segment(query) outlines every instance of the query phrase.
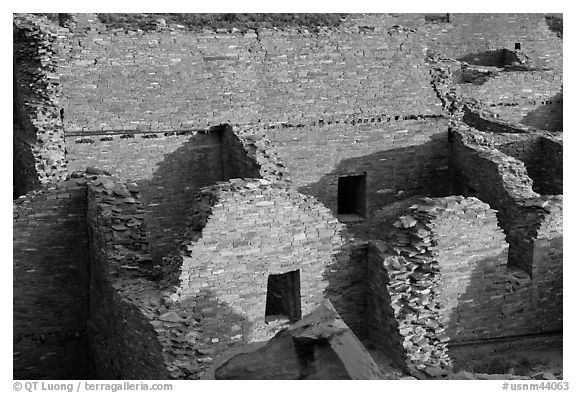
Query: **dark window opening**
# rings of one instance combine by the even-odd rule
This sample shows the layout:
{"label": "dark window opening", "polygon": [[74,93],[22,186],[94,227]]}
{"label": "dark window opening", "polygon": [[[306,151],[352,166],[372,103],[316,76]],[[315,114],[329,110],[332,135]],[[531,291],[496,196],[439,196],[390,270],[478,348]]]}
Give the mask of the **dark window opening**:
{"label": "dark window opening", "polygon": [[268,278],[265,314],[265,319],[266,323],[273,321],[279,321],[286,320],[291,322],[296,321],[301,319],[300,273],[300,269],[282,274],[270,274]]}
{"label": "dark window opening", "polygon": [[515,50],[521,50],[521,44],[519,43],[515,43]]}
{"label": "dark window opening", "polygon": [[340,177],[338,181],[338,215],[347,214],[358,215],[364,217],[366,216],[366,174],[361,175]]}

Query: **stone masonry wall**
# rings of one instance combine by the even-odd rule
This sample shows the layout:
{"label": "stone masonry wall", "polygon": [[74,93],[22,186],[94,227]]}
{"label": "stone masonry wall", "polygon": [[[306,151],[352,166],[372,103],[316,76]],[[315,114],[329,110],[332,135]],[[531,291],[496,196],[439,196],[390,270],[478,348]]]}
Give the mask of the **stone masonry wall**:
{"label": "stone masonry wall", "polygon": [[498,226],[495,211],[477,199],[452,196],[433,199],[425,198],[413,206],[395,223],[396,231],[387,244],[373,243],[368,254],[368,271],[367,318],[369,338],[387,352],[398,366],[409,370],[413,367],[433,377],[438,367],[450,368],[453,360],[462,365],[460,356],[469,356],[457,350],[453,355],[450,348],[481,340],[555,332],[561,330],[562,313],[561,230],[561,201],[553,200],[549,201],[550,213],[540,228],[539,239],[535,241],[533,278],[517,268],[507,266],[507,244],[502,230]]}
{"label": "stone masonry wall", "polygon": [[399,328],[399,321],[396,317],[394,308],[392,306],[391,294],[389,289],[390,281],[390,277],[386,268],[385,259],[391,255],[385,243],[378,241],[370,241],[367,257],[367,282],[366,315],[367,335],[370,341],[375,343],[376,346],[385,351],[388,357],[399,367],[404,370],[407,370],[407,357],[403,346],[404,338],[400,333]]}
{"label": "stone masonry wall", "polygon": [[82,181],[68,180],[20,197],[13,204],[13,323],[14,379],[47,379],[92,378],[91,367],[88,353],[88,343],[86,323],[88,316],[89,245],[86,224],[86,188]]}
{"label": "stone masonry wall", "polygon": [[14,127],[14,147],[17,155],[26,155],[31,151],[34,158],[35,173],[31,170],[17,174],[21,176],[38,176],[34,181],[28,181],[23,193],[29,191],[28,186],[36,188],[40,184],[64,180],[67,174],[66,169],[64,142],[64,131],[61,116],[59,99],[61,94],[58,70],[60,63],[60,55],[66,45],[67,30],[52,24],[46,19],[27,15],[15,15],[13,28],[15,89],[14,105],[19,121],[18,127]]}
{"label": "stone masonry wall", "polygon": [[94,14],[79,14],[67,58],[68,66],[60,71],[64,86],[65,123],[66,131],[83,131],[135,129],[170,131],[226,123],[234,124],[286,122],[292,124],[308,124],[341,120],[358,115],[371,117],[385,115],[431,115],[440,113],[441,105],[429,82],[423,54],[426,45],[417,34],[394,25],[394,21],[387,17],[387,26],[372,32],[360,31],[357,27],[311,33],[300,32],[296,29],[281,31],[263,29],[241,33],[189,33],[178,30],[146,33],[141,32],[107,31]]}
{"label": "stone masonry wall", "polygon": [[543,194],[555,194],[553,195],[563,194],[563,144],[561,140],[551,138],[543,137],[541,141],[542,143],[541,163],[542,167],[541,171],[540,182],[542,190],[547,192],[539,192]]}
{"label": "stone masonry wall", "polygon": [[268,275],[300,270],[301,302],[302,315],[308,314],[326,297],[330,299],[346,323],[362,336],[364,302],[365,298],[362,289],[365,271],[363,262],[354,249],[348,235],[332,214],[312,197],[305,196],[285,186],[270,183],[265,179],[249,180],[232,179],[228,182],[205,188],[201,192],[197,211],[190,219],[189,243],[184,249],[180,287],[178,293],[180,300],[194,304],[202,333],[218,339],[212,340],[217,354],[233,343],[260,341],[271,337],[278,329],[277,325],[264,324],[267,282]]}
{"label": "stone masonry wall", "polygon": [[[429,226],[436,236],[436,249],[441,275],[439,300],[443,307],[443,316],[447,334],[452,341],[461,341],[469,339],[481,339],[503,336],[507,326],[502,317],[502,306],[505,289],[505,281],[508,252],[508,245],[505,241],[505,235],[498,225],[495,211],[486,204],[475,198],[452,197],[445,199],[446,203]],[[514,335],[514,331],[510,329],[510,335]]]}
{"label": "stone masonry wall", "polygon": [[497,150],[484,146],[481,138],[473,132],[459,131],[453,128],[450,133],[451,147],[451,164],[453,189],[458,193],[465,196],[475,196],[487,203],[494,209],[498,211],[498,218],[499,224],[506,233],[506,240],[510,244],[509,255],[509,266],[517,266],[532,275],[532,243],[536,235],[538,227],[546,214],[543,208],[548,198],[535,193],[532,188],[533,182],[528,175],[524,163]]}
{"label": "stone masonry wall", "polygon": [[535,307],[539,316],[535,321],[540,331],[562,331],[563,311],[563,200],[562,195],[549,199],[546,208],[549,213],[541,224],[533,248],[533,274],[535,297],[536,302]]}
{"label": "stone masonry wall", "polygon": [[123,180],[135,181],[139,184],[146,209],[146,220],[148,224],[148,237],[153,247],[152,252],[154,257],[158,259],[172,250],[177,250],[179,230],[185,225],[186,212],[193,202],[195,193],[199,188],[223,179],[223,174],[221,145],[219,132],[210,132],[206,133],[194,132],[183,135],[158,133],[138,134],[128,137],[124,135],[79,137],[67,137],[67,145],[70,170],[83,170],[87,167],[95,166],[114,174]]}
{"label": "stone masonry wall", "polygon": [[158,312],[159,300],[157,292],[147,276],[151,275],[151,261],[144,223],[144,211],[136,184],[123,184],[108,176],[89,176],[88,207],[87,219],[89,228],[91,257],[90,272],[90,319],[89,323],[90,353],[94,363],[97,379],[168,379],[170,375],[165,364],[158,334],[151,323],[150,315]]}
{"label": "stone masonry wall", "polygon": [[448,196],[448,158],[447,121],[443,119],[396,120],[382,118],[380,122],[365,124],[345,124],[298,128],[266,130],[265,134],[275,146],[273,150],[279,154],[285,164],[294,184],[300,192],[316,197],[335,214],[337,213],[338,183],[339,176],[366,174],[366,219],[348,224],[357,236],[368,239],[376,236],[378,223],[374,218],[377,211],[386,206],[415,195]]}

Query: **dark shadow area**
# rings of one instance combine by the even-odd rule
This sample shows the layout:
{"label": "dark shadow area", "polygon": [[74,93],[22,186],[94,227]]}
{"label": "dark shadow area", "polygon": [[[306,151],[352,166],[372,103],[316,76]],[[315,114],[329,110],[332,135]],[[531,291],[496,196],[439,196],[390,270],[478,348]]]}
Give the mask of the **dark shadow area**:
{"label": "dark shadow area", "polygon": [[[86,190],[75,186],[74,189],[60,190],[34,196],[22,208],[27,210],[14,209],[21,217],[14,218],[13,290],[13,379],[89,379],[93,377],[88,347],[87,329],[89,292],[89,249],[86,219]],[[72,195],[62,199],[57,199],[68,192]]]}
{"label": "dark shadow area", "polygon": [[498,150],[523,162],[525,165],[528,175],[533,181],[532,189],[536,192],[542,195],[558,195],[563,193],[563,147],[561,143],[544,137],[538,137],[509,143],[498,146]]}
{"label": "dark shadow area", "polygon": [[556,34],[559,38],[563,38],[563,14],[550,14],[545,16],[545,19],[549,29]]}
{"label": "dark shadow area", "polygon": [[465,62],[471,65],[492,67],[503,68],[508,65],[512,65],[515,63],[522,63],[521,59],[517,55],[516,53],[507,49],[500,49],[496,50],[486,51],[466,55],[456,60],[461,62]]}
{"label": "dark shadow area", "polygon": [[367,288],[366,281],[366,261],[368,249],[366,245],[360,244],[352,248],[340,251],[334,256],[333,263],[324,270],[322,277],[328,284],[324,291],[324,295],[328,298],[337,312],[348,326],[360,340],[367,338],[367,328],[365,320]]}
{"label": "dark shadow area", "polygon": [[18,85],[18,79],[16,66],[16,62],[13,60],[13,200],[24,194],[40,187],[38,176],[35,165],[35,159],[32,152],[31,144],[35,142],[35,135],[32,134],[30,124],[26,127],[21,111],[24,111],[24,106]]}
{"label": "dark shadow area", "polygon": [[188,213],[195,203],[196,194],[200,188],[224,180],[221,153],[220,137],[218,133],[202,134],[200,133],[192,136],[174,151],[164,156],[163,160],[157,163],[157,169],[149,179],[138,181],[146,211],[146,219],[148,239],[152,247],[152,256],[155,261],[159,261],[162,256],[178,250],[180,234],[186,225]]}
{"label": "dark shadow area", "polygon": [[300,269],[282,274],[272,274],[268,275],[265,315],[266,321],[275,319],[286,318],[292,322],[301,319],[300,271]]}
{"label": "dark shadow area", "polygon": [[450,23],[450,14],[446,13],[442,14],[443,13],[439,13],[435,14],[425,14],[424,18],[425,22],[438,23]]}
{"label": "dark shadow area", "polygon": [[563,131],[563,90],[557,94],[544,102],[538,107],[524,116],[520,123],[529,126],[548,131],[557,132]]}

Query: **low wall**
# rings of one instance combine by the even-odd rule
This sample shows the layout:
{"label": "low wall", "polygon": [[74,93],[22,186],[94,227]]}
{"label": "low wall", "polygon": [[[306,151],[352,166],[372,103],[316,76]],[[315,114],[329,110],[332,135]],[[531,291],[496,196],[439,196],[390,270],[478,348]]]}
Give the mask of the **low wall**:
{"label": "low wall", "polygon": [[[151,263],[144,225],[144,211],[137,188],[127,186],[106,176],[92,176],[88,189],[88,208],[87,217],[90,241],[90,318],[89,322],[90,352],[98,379],[167,379],[171,377],[166,367],[158,334],[151,323],[150,316],[160,305],[156,289],[146,277],[151,274]],[[157,302],[149,305],[149,309],[142,307],[140,302]]]}
{"label": "low wall", "polygon": [[83,179],[73,179],[21,197],[14,202],[13,227],[13,322],[14,379],[65,379],[92,378],[92,373],[88,349],[87,327],[89,291],[88,287],[90,255],[86,222],[86,188]]}

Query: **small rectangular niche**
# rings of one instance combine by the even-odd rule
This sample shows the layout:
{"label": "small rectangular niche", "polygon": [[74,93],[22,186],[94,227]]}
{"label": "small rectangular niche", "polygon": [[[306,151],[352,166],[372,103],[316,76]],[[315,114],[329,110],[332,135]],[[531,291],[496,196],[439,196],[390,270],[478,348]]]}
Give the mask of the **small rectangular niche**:
{"label": "small rectangular niche", "polygon": [[300,270],[296,270],[281,274],[270,274],[268,277],[265,316],[265,323],[292,322],[297,321],[301,319],[301,306],[300,283]]}
{"label": "small rectangular niche", "polygon": [[339,218],[360,219],[364,219],[366,216],[366,173],[359,175],[343,176],[338,178],[338,209],[337,213]]}

